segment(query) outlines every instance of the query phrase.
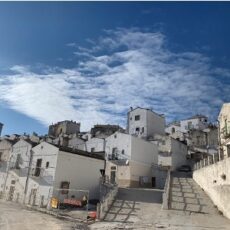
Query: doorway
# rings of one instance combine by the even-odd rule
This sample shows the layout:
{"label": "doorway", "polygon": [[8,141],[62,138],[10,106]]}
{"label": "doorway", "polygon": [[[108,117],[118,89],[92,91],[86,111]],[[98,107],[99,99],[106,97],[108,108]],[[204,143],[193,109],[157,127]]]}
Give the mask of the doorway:
{"label": "doorway", "polygon": [[115,184],[116,180],[116,171],[111,171],[110,178],[110,182],[111,184]]}
{"label": "doorway", "polygon": [[154,177],[152,177],[152,187],[156,187],[156,178]]}

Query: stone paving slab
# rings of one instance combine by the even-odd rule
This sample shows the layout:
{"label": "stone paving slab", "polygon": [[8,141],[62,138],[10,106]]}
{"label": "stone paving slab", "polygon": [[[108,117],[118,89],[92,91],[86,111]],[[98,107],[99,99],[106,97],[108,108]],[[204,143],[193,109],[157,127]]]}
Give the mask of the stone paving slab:
{"label": "stone paving slab", "polygon": [[173,175],[172,176],[172,180],[170,198],[170,203],[171,209],[184,211],[208,213],[213,214],[217,212],[217,210],[210,199],[194,180],[183,173],[177,173]]}

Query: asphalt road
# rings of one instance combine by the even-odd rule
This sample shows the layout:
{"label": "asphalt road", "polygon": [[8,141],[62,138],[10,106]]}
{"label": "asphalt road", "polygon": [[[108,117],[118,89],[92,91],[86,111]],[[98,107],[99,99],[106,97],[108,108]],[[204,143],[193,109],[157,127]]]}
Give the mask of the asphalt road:
{"label": "asphalt road", "polygon": [[52,230],[68,230],[73,229],[72,227],[73,223],[58,219],[50,215],[41,213],[39,212],[28,210],[22,206],[18,204],[4,201],[0,200],[0,230],[39,230],[43,229]]}

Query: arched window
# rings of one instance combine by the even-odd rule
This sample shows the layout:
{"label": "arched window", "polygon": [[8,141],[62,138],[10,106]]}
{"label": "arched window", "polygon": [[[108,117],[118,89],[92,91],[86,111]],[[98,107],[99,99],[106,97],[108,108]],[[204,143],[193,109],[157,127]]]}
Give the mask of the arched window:
{"label": "arched window", "polygon": [[174,133],[175,133],[175,128],[173,126],[171,132]]}

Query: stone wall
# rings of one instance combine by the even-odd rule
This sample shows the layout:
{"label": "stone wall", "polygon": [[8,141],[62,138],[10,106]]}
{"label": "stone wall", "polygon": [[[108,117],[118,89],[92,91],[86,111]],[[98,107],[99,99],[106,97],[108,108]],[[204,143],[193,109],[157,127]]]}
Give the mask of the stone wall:
{"label": "stone wall", "polygon": [[209,196],[212,200],[213,202],[218,208],[226,217],[230,219],[230,158],[228,158],[213,164],[199,169],[193,172],[193,178],[204,190]]}

